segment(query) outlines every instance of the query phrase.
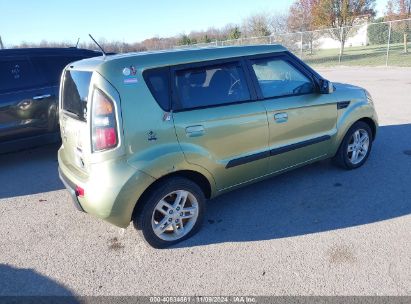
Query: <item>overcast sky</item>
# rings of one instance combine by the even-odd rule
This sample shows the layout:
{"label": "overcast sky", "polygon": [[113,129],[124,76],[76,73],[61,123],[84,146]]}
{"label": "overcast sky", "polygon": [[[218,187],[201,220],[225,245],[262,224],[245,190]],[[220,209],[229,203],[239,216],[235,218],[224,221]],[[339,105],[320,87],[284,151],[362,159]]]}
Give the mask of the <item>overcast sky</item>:
{"label": "overcast sky", "polygon": [[[120,1],[98,0],[0,0],[0,35],[6,45],[18,44],[23,41],[30,42],[39,42],[44,39],[50,41],[68,41],[74,44],[78,37],[83,41],[88,41],[88,33],[99,39],[116,40],[128,42],[135,42],[156,36],[165,37],[188,33],[192,30],[204,30],[211,26],[221,27],[228,23],[241,23],[242,19],[252,14],[264,11],[273,12],[286,12],[293,0],[167,0],[124,0]],[[385,8],[386,0],[377,0],[377,9],[380,15]]]}

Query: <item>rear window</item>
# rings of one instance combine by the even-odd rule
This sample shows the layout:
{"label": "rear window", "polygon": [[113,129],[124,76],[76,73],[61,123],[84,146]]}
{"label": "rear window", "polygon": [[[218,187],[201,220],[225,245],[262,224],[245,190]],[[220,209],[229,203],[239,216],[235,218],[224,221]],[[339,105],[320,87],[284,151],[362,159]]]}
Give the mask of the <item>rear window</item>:
{"label": "rear window", "polygon": [[178,95],[178,99],[176,107],[179,110],[191,109],[203,107],[223,105],[246,101],[250,100],[250,95],[242,68],[239,63],[229,63],[225,64],[209,66],[185,70],[176,71],[176,87]]}
{"label": "rear window", "polygon": [[78,71],[70,71],[70,70],[65,73],[64,81],[62,97],[62,109],[68,112],[78,118],[82,120],[86,120],[87,114],[87,108],[89,88],[92,75],[92,72]]}
{"label": "rear window", "polygon": [[0,92],[4,93],[5,92],[28,89],[32,88],[39,84],[39,75],[37,74],[29,60],[24,58],[6,58],[8,57],[0,59]]}
{"label": "rear window", "polygon": [[169,68],[161,68],[159,69],[147,70],[144,74],[145,80],[152,94],[162,109],[166,111],[170,110],[169,82]]}

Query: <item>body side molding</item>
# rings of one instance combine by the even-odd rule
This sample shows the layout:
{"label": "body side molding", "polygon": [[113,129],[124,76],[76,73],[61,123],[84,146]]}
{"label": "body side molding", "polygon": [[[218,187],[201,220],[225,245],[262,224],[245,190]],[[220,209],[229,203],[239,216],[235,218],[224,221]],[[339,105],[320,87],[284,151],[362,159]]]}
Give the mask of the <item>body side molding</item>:
{"label": "body side molding", "polygon": [[227,164],[225,168],[227,169],[261,159],[272,156],[277,155],[308,146],[314,144],[315,144],[331,139],[331,135],[325,135],[311,139],[288,145],[281,147],[253,154],[230,160]]}

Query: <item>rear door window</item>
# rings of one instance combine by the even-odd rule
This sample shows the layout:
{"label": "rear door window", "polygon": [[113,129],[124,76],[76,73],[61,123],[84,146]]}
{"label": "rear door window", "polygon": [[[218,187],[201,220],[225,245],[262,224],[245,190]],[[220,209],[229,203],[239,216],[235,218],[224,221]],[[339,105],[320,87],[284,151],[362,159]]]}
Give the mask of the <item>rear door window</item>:
{"label": "rear door window", "polygon": [[177,110],[193,109],[198,108],[223,105],[246,101],[250,100],[250,94],[245,77],[243,69],[240,62],[233,62],[188,69],[177,70],[175,76],[175,84],[177,95],[176,105],[175,106]]}
{"label": "rear door window", "polygon": [[293,95],[314,93],[314,86],[311,80],[289,62],[287,60],[276,58],[263,58],[261,59],[251,59],[251,64],[262,92],[263,98],[268,98]]}
{"label": "rear door window", "polygon": [[16,91],[34,88],[40,83],[39,73],[36,71],[30,61],[25,57],[7,57],[0,59],[0,93]]}
{"label": "rear door window", "polygon": [[84,71],[75,71],[67,70],[64,79],[63,89],[62,96],[62,109],[78,119],[85,121],[87,116],[88,97],[90,84],[92,75],[92,72]]}
{"label": "rear door window", "polygon": [[170,111],[170,105],[169,82],[169,68],[160,68],[158,69],[148,70],[143,73],[144,77],[147,84],[152,94],[162,109],[166,111]]}

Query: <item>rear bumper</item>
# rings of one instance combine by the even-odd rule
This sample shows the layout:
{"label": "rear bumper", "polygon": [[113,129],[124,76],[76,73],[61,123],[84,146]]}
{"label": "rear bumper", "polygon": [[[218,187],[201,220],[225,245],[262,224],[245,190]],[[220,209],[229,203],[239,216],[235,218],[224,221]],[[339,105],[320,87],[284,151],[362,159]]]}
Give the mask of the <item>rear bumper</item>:
{"label": "rear bumper", "polygon": [[[141,195],[154,180],[154,178],[134,168],[127,163],[125,159],[112,160],[95,163],[90,166],[88,175],[82,174],[65,160],[64,155],[63,148],[61,148],[58,153],[59,171],[60,177],[68,190],[77,209],[93,215],[121,228],[127,227],[131,221],[134,208]],[[75,190],[77,185],[84,189],[84,196],[77,196]]]}
{"label": "rear bumper", "polygon": [[58,170],[60,179],[68,191],[72,199],[74,205],[76,209],[82,212],[85,212],[81,205],[79,201],[75,190],[76,186],[64,175],[59,166]]}

